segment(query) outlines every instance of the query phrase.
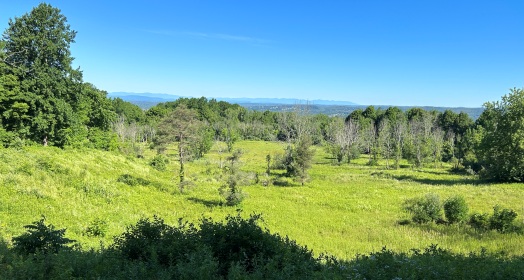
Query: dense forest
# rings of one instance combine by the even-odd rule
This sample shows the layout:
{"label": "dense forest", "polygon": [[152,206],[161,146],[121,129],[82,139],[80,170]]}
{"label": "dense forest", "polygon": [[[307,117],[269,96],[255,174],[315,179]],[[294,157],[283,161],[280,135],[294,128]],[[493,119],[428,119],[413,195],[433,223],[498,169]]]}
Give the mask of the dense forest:
{"label": "dense forest", "polygon": [[[385,169],[418,168],[439,168],[444,164],[450,165],[453,172],[465,172],[489,181],[521,182],[524,178],[524,90],[514,88],[499,101],[485,103],[482,115],[474,121],[465,113],[428,111],[415,107],[405,111],[395,107],[379,110],[373,106],[352,111],[344,118],[309,113],[308,104],[296,105],[290,112],[277,112],[249,110],[238,105],[206,98],[181,98],[175,101],[162,103],[145,110],[119,98],[109,99],[106,92],[83,80],[81,69],[74,69],[70,45],[75,42],[76,31],[72,30],[60,10],[47,4],[41,4],[28,13],[10,20],[0,43],[0,144],[3,149],[20,149],[30,146],[54,146],[65,149],[95,149],[115,152],[141,158],[145,149],[153,149],[158,155],[152,165],[161,167],[167,148],[176,145],[177,174],[181,190],[189,183],[185,175],[185,164],[206,156],[215,143],[224,143],[223,153],[228,153],[228,177],[222,191],[227,204],[235,205],[241,202],[242,195],[238,187],[242,179],[234,165],[242,152],[235,153],[237,143],[243,140],[278,141],[286,144],[281,158],[276,159],[267,154],[267,175],[273,161],[285,170],[285,176],[293,178],[301,185],[307,185],[314,147],[323,149],[330,155],[334,166],[344,165],[364,156],[370,167],[385,161]],[[15,255],[37,254],[34,260],[46,259],[43,270],[58,278],[60,263],[70,257],[92,261],[95,267],[101,268],[105,259],[112,259],[111,266],[127,269],[121,276],[140,275],[155,276],[143,272],[155,268],[163,272],[157,277],[238,278],[271,278],[278,270],[278,277],[309,278],[334,278],[346,275],[361,279],[376,277],[369,259],[403,258],[406,264],[396,263],[400,268],[411,262],[428,262],[427,258],[434,257],[444,262],[453,261],[464,267],[474,262],[437,248],[431,248],[409,257],[386,250],[371,256],[362,256],[351,264],[343,264],[331,257],[314,258],[311,252],[288,239],[262,230],[257,225],[257,215],[245,220],[231,215],[225,225],[206,219],[197,227],[187,224],[168,226],[160,219],[142,220],[122,234],[107,251],[82,253],[65,246],[70,243],[63,231],[57,230],[41,221],[28,226],[29,232],[14,241],[14,250],[1,247],[0,268],[16,266],[25,270],[33,260],[19,260]],[[354,275],[344,269],[344,265],[369,266],[368,276]],[[111,272],[98,273],[82,268],[69,277],[87,275],[109,277]],[[43,244],[32,244],[32,237],[43,233]],[[229,236],[230,240],[217,240],[217,234]],[[52,255],[65,248],[64,257]],[[459,268],[454,275],[466,277]],[[494,258],[485,260],[496,264],[500,261]],[[247,242],[238,252],[236,245]],[[240,235],[245,233],[249,238],[249,243]],[[514,270],[512,261],[504,264]],[[127,261],[119,262],[115,254]],[[193,271],[197,262],[201,270]],[[14,272],[5,277],[16,277]]]}

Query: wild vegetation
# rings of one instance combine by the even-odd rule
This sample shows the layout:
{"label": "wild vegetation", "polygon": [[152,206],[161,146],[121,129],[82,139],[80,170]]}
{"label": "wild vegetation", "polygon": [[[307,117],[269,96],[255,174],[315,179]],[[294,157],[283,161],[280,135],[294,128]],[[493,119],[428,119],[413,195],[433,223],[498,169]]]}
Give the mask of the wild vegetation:
{"label": "wild vegetation", "polygon": [[83,81],[81,72],[71,67],[72,58],[69,48],[75,35],[58,9],[43,3],[27,14],[10,21],[0,44],[0,237],[0,278],[150,278],[161,279],[184,278],[230,279],[305,278],[416,278],[524,278],[523,194],[521,181],[524,168],[521,157],[524,90],[514,89],[499,102],[486,103],[484,112],[475,122],[465,113],[427,111],[417,107],[404,111],[394,107],[383,110],[372,106],[352,112],[345,118],[309,114],[307,105],[297,105],[292,111],[283,113],[251,111],[237,105],[204,98],[186,98],[159,104],[145,111],[120,99],[107,99],[106,93]]}

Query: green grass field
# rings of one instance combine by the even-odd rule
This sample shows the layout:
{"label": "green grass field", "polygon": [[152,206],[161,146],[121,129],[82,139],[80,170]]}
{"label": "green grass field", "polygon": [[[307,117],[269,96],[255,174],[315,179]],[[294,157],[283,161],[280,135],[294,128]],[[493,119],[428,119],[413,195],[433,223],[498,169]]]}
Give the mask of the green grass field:
{"label": "green grass field", "polygon": [[[113,236],[122,233],[127,226],[135,223],[141,217],[160,216],[172,225],[180,218],[195,222],[202,216],[222,219],[228,214],[234,214],[240,207],[246,216],[254,212],[263,214],[264,226],[274,232],[285,235],[314,250],[315,254],[326,252],[342,259],[352,259],[357,254],[380,250],[384,246],[395,251],[407,252],[413,248],[424,248],[432,244],[461,254],[486,248],[490,252],[503,251],[509,255],[524,255],[524,235],[500,234],[496,232],[478,233],[466,226],[426,225],[398,225],[399,220],[410,218],[402,209],[402,203],[407,199],[430,193],[439,194],[442,200],[459,194],[465,197],[471,212],[491,213],[495,204],[518,212],[518,223],[524,222],[524,184],[486,184],[470,176],[450,173],[447,168],[413,170],[409,168],[386,170],[384,161],[380,166],[365,166],[368,159],[364,156],[350,164],[336,166],[321,147],[316,147],[313,167],[310,169],[311,181],[304,186],[286,179],[279,179],[279,186],[256,185],[242,187],[248,196],[239,207],[222,206],[218,190],[224,178],[218,164],[228,155],[218,153],[216,147],[202,159],[187,164],[187,177],[196,184],[192,189],[180,194],[178,187],[178,164],[172,150],[167,151],[171,159],[166,172],[157,171],[147,164],[156,151],[146,150],[143,159],[95,150],[63,150],[51,147],[27,147],[22,150],[0,149],[0,235],[7,241],[25,231],[24,226],[45,216],[48,222],[59,228],[67,228],[66,236],[80,242],[84,248],[97,248],[101,243],[110,244]],[[270,153],[273,157],[284,152],[285,144],[276,142],[242,141],[234,146],[243,150],[242,170],[264,174],[266,166],[266,155]],[[98,219],[108,223],[105,237],[88,236],[85,229]],[[143,185],[131,186],[117,181],[124,173],[143,179]],[[282,170],[274,170],[271,177],[275,179]]]}

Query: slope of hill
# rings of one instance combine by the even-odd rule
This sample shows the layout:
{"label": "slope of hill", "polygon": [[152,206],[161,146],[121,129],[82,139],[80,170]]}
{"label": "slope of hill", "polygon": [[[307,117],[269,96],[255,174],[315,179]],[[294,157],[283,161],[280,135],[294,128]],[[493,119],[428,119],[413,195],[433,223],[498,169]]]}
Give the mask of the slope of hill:
{"label": "slope of hill", "polygon": [[[466,228],[442,225],[402,226],[397,222],[407,216],[401,211],[404,200],[431,192],[440,195],[443,199],[459,194],[464,196],[472,212],[489,213],[494,205],[515,209],[521,217],[523,213],[519,206],[524,199],[521,184],[482,184],[473,178],[450,173],[445,169],[411,169],[387,170],[365,165],[368,160],[364,157],[350,164],[332,165],[331,160],[322,148],[316,148],[314,163],[310,173],[312,180],[303,187],[277,175],[285,171],[273,170],[270,178],[275,183],[267,188],[260,182],[243,188],[249,197],[240,205],[245,217],[254,212],[263,214],[264,225],[274,232],[286,235],[318,253],[328,252],[342,259],[353,259],[357,253],[367,253],[385,247],[400,252],[408,252],[412,248],[424,248],[434,243],[458,253],[467,253],[485,248],[491,252],[503,250],[510,255],[524,255],[524,235],[489,232],[479,234]],[[45,216],[48,222],[60,228],[67,228],[66,237],[77,240],[87,248],[98,247],[100,243],[109,244],[114,236],[122,233],[127,226],[135,223],[140,218],[156,215],[175,225],[179,218],[195,222],[203,216],[221,220],[228,214],[235,215],[237,208],[222,206],[218,188],[227,180],[219,166],[226,156],[215,146],[205,158],[186,164],[186,175],[194,184],[193,189],[180,193],[177,182],[178,164],[172,150],[167,151],[171,159],[167,171],[156,171],[148,164],[156,152],[145,149],[143,158],[95,150],[63,150],[51,147],[28,147],[21,150],[0,148],[0,235],[7,240],[24,232],[24,226]],[[266,155],[271,154],[274,159],[284,152],[285,144],[277,142],[243,141],[235,145],[244,151],[241,160],[245,171],[264,174],[266,167]],[[105,236],[94,237],[88,234],[88,228],[100,223],[106,224]]]}

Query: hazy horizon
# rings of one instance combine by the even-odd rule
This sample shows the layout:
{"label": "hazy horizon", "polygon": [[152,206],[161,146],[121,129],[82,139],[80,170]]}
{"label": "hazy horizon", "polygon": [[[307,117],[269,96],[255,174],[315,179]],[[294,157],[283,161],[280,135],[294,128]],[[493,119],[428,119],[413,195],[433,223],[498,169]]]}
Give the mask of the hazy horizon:
{"label": "hazy horizon", "polygon": [[[164,92],[173,95],[240,98],[244,97],[293,98],[349,101],[359,104],[379,104],[421,106],[479,107],[485,102],[498,100],[512,88],[524,88],[524,52],[523,22],[520,18],[520,11],[524,10],[524,1],[332,1],[265,1],[261,2],[181,1],[71,1],[49,0],[50,4],[62,10],[72,29],[78,31],[76,41],[71,47],[74,65],[83,71],[85,81],[109,92]],[[4,2],[0,11],[0,29],[5,30],[8,20],[30,12],[41,0]]]}

